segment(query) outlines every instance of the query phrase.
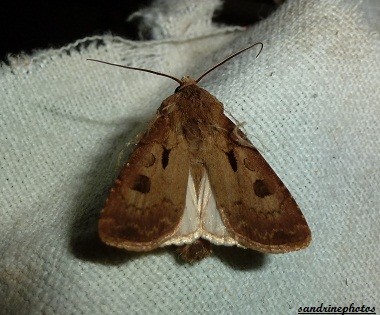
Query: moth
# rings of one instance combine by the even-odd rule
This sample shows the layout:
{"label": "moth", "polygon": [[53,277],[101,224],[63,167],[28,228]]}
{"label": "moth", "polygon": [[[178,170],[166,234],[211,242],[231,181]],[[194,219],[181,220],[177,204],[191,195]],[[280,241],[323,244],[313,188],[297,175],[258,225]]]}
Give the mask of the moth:
{"label": "moth", "polygon": [[212,70],[239,54],[256,45],[261,45],[260,53],[263,47],[263,43],[256,43],[228,57],[207,71],[196,80],[186,76],[180,79],[155,71],[113,64],[107,62],[91,59],[90,60],[134,70],[139,70],[171,78],[180,84],[173,94],[163,101],[149,127],[140,139],[129,159],[122,168],[120,174],[113,187],[101,212],[98,227],[100,239],[106,244],[131,251],[143,252],[152,250],[162,246],[176,245],[181,258],[189,262],[199,261],[211,253],[211,243],[218,245],[238,246],[266,253],[283,253],[299,250],[307,247],[311,240],[311,233],[307,223],[300,209],[288,190],[273,170],[245,135],[224,113],[223,104],[207,91],[198,86],[199,81]]}

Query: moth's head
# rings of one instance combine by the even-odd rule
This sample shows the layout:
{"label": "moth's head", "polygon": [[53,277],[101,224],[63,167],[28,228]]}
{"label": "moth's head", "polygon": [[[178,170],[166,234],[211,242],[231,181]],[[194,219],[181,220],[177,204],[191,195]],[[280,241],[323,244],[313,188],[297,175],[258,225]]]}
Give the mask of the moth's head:
{"label": "moth's head", "polygon": [[185,87],[191,85],[197,85],[197,81],[193,79],[189,76],[185,76],[180,79],[180,84],[175,90],[176,93]]}

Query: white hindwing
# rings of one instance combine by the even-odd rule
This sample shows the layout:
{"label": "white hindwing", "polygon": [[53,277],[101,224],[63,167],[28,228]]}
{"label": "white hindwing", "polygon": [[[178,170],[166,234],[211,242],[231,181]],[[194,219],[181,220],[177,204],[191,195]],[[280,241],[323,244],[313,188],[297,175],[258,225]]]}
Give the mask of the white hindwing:
{"label": "white hindwing", "polygon": [[238,244],[232,237],[227,230],[217,209],[216,201],[211,188],[206,170],[200,184],[199,193],[199,199],[197,196],[193,180],[191,174],[189,174],[186,198],[186,203],[184,213],[180,223],[179,227],[172,237],[160,246],[191,244],[195,239],[202,238],[208,240],[212,243],[218,245],[225,245],[229,246]]}

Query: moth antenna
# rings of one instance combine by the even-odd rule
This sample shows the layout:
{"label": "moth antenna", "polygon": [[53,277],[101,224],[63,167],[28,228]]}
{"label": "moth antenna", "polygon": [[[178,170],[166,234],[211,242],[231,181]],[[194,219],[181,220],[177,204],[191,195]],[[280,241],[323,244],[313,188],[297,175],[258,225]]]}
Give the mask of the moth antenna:
{"label": "moth antenna", "polygon": [[245,51],[255,46],[260,44],[261,46],[260,50],[256,56],[256,58],[259,56],[263,48],[263,43],[259,42],[256,43],[251,45],[231,55],[215,65],[199,77],[195,82],[197,83],[201,80],[209,73],[229,60],[240,54]]}
{"label": "moth antenna", "polygon": [[132,70],[136,70],[151,73],[159,76],[163,76],[171,79],[175,81],[181,85],[183,85],[183,84],[181,80],[173,76],[163,73],[155,71],[142,68],[138,68],[126,66],[118,64],[111,63],[99,60],[93,59],[88,59],[86,60],[93,61],[105,64],[119,67]]}

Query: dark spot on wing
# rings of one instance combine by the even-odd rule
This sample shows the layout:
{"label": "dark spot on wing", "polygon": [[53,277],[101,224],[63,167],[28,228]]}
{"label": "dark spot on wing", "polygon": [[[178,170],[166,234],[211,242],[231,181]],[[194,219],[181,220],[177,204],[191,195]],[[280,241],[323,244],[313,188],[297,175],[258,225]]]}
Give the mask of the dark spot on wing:
{"label": "dark spot on wing", "polygon": [[253,185],[253,187],[255,194],[259,197],[263,198],[265,197],[273,194],[273,190],[272,192],[269,186],[268,186],[264,180],[256,180]]}
{"label": "dark spot on wing", "polygon": [[162,156],[162,165],[165,170],[167,166],[169,161],[169,156],[170,150],[164,148],[164,150]]}
{"label": "dark spot on wing", "polygon": [[226,154],[227,156],[232,169],[233,169],[234,172],[238,171],[237,170],[237,162],[235,157],[234,154],[233,150],[231,150],[227,153]]}
{"label": "dark spot on wing", "polygon": [[130,188],[136,191],[138,191],[142,193],[148,193],[150,190],[151,183],[150,178],[144,175],[138,175],[135,180],[133,186]]}

